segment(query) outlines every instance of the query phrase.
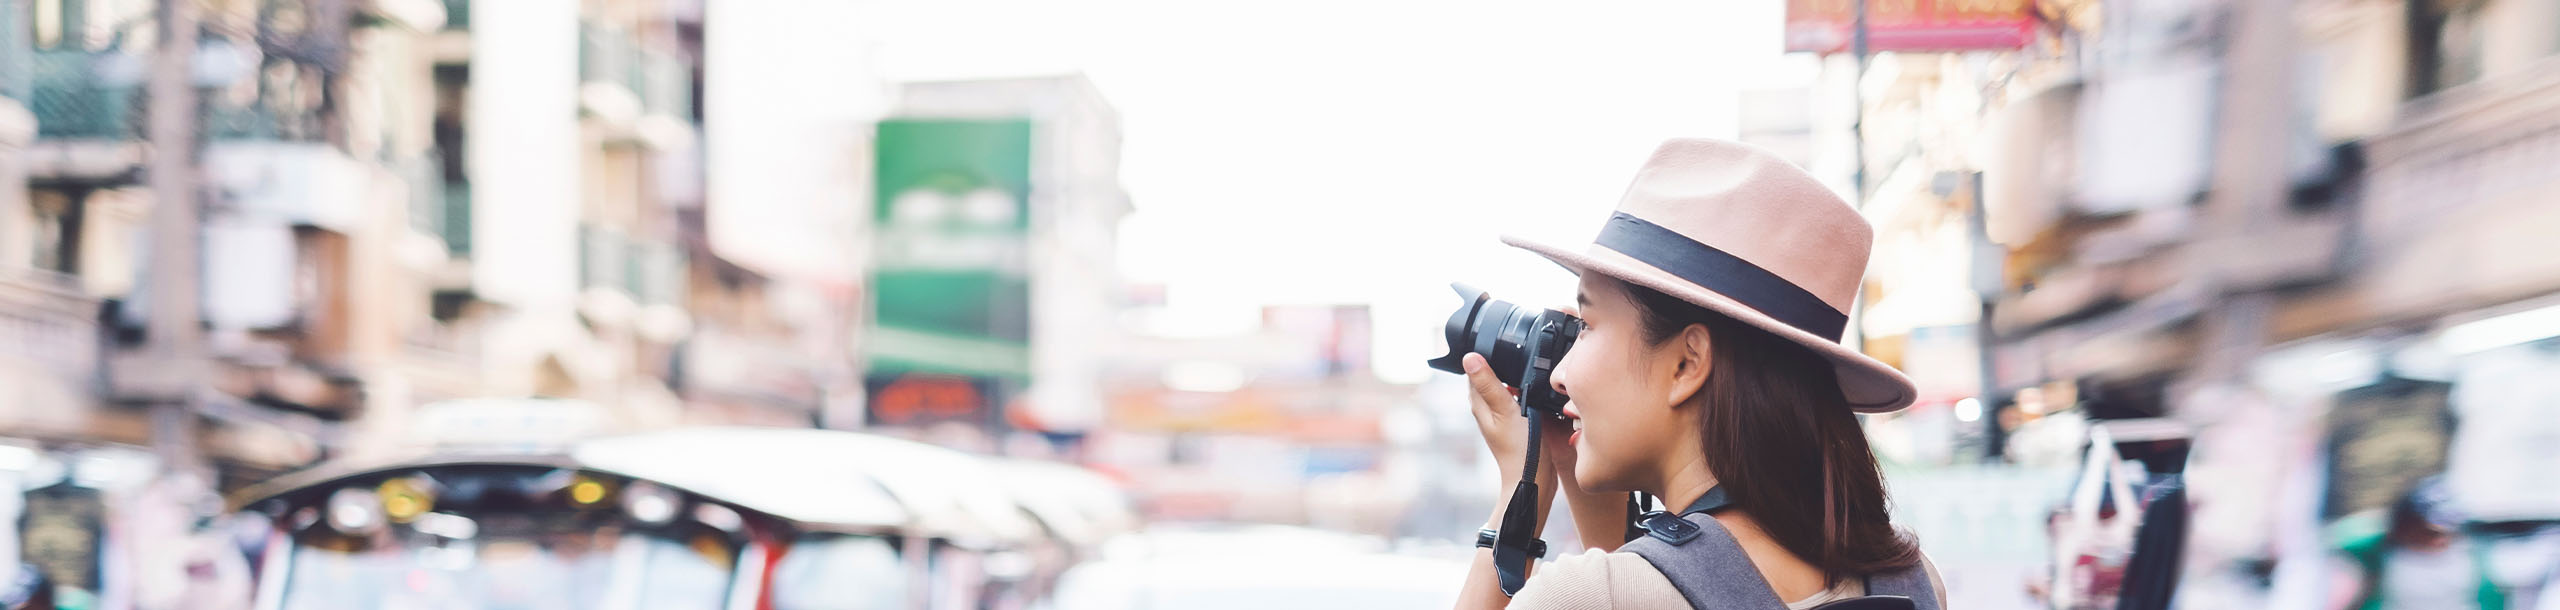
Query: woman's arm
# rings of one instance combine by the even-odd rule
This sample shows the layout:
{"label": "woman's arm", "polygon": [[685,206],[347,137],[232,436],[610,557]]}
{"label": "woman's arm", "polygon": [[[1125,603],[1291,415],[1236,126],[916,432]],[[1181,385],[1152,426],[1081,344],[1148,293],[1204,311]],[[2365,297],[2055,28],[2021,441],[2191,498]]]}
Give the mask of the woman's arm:
{"label": "woman's arm", "polygon": [[[1500,589],[1499,574],[1495,567],[1493,549],[1477,548],[1473,554],[1465,585],[1460,594],[1456,607],[1460,610],[1505,608],[1511,598]],[[1548,479],[1539,485],[1537,532],[1542,532],[1558,486],[1543,470],[1540,478]],[[1484,527],[1498,529],[1504,507],[1509,505],[1512,493],[1507,489],[1515,487],[1520,474],[1515,470],[1504,473],[1506,491],[1502,493]],[[1527,567],[1530,574],[1534,575],[1539,561],[1533,558]],[[1515,456],[1510,460],[1517,462],[1522,458]]]}
{"label": "woman's arm", "polygon": [[[1483,527],[1498,529],[1505,509],[1511,502],[1524,468],[1527,430],[1526,419],[1520,416],[1512,390],[1501,383],[1479,354],[1465,355],[1462,363],[1470,382],[1469,400],[1472,412],[1495,460],[1501,477],[1493,511]],[[1478,548],[1456,606],[1460,610],[1504,608],[1510,599],[1501,591],[1491,549]],[[1541,532],[1558,487],[1553,468],[1541,468],[1536,474],[1538,516],[1533,536]],[[1541,425],[1541,435],[1550,439],[1541,449],[1561,444],[1553,441],[1570,432],[1564,425]]]}

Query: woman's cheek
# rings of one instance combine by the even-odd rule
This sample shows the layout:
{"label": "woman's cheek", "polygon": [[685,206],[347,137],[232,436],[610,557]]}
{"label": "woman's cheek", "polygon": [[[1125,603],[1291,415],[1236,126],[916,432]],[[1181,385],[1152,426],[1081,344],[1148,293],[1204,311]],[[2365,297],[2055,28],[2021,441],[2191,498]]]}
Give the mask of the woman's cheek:
{"label": "woman's cheek", "polygon": [[1551,377],[1551,384],[1569,394],[1582,383],[1582,377],[1579,373],[1582,369],[1582,362],[1589,353],[1587,347],[1591,344],[1587,342],[1577,342],[1557,363]]}

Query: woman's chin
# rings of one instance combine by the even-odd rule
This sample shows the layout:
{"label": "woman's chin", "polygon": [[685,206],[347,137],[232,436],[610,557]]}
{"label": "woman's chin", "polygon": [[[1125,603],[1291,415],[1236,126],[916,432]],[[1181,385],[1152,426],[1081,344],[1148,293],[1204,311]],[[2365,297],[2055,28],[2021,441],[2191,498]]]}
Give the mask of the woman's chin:
{"label": "woman's chin", "polygon": [[1587,454],[1581,457],[1575,468],[1576,481],[1584,492],[1626,493],[1637,491],[1635,487],[1626,483],[1622,472],[1596,465]]}

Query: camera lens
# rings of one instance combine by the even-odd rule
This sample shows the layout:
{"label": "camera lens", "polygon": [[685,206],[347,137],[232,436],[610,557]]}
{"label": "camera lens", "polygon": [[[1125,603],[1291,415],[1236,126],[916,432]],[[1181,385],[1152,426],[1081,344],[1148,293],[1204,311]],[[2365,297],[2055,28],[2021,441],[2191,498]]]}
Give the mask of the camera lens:
{"label": "camera lens", "polygon": [[1444,329],[1445,339],[1451,350],[1447,355],[1427,361],[1431,367],[1445,372],[1463,374],[1461,360],[1468,351],[1483,355],[1492,369],[1503,383],[1517,387],[1532,350],[1526,343],[1541,312],[1491,298],[1482,291],[1461,283],[1451,285],[1465,302],[1451,315]]}

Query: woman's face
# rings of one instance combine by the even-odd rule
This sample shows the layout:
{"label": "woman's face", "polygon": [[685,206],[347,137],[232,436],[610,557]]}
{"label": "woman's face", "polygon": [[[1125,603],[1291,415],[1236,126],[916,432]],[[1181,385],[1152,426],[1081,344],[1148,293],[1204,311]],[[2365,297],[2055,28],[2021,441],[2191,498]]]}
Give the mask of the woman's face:
{"label": "woman's face", "polygon": [[1586,272],[1581,281],[1577,302],[1586,328],[1551,376],[1555,387],[1571,399],[1564,412],[1580,424],[1572,440],[1576,450],[1575,475],[1579,484],[1587,490],[1619,492],[1648,489],[1661,483],[1665,471],[1680,453],[1679,438],[1694,432],[1695,423],[1673,404],[1689,393],[1674,391],[1681,341],[1671,339],[1655,346],[1645,339],[1639,312],[1619,282]]}

